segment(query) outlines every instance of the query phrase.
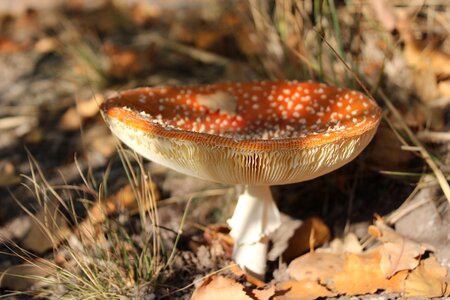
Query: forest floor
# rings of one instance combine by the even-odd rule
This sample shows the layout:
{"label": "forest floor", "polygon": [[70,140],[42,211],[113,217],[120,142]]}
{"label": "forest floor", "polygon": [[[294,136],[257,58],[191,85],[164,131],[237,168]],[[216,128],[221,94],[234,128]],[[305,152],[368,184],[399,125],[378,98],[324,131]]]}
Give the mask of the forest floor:
{"label": "forest floor", "polygon": [[[26,299],[32,297],[50,299],[189,299],[196,289],[193,299],[352,299],[441,298],[450,296],[450,188],[447,180],[450,175],[450,7],[445,1],[284,0],[280,1],[157,0],[147,1],[30,1],[0,3],[0,299]],[[120,144],[110,132],[99,112],[99,103],[120,91],[140,86],[183,85],[262,80],[268,79],[311,80],[368,92],[384,110],[383,119],[374,140],[358,158],[336,171],[308,182],[272,187],[274,197],[282,213],[291,221],[286,231],[296,232],[290,239],[282,258],[270,262],[265,283],[244,275],[231,261],[232,242],[226,223],[233,211],[237,195],[235,187],[193,178],[142,159]]]}

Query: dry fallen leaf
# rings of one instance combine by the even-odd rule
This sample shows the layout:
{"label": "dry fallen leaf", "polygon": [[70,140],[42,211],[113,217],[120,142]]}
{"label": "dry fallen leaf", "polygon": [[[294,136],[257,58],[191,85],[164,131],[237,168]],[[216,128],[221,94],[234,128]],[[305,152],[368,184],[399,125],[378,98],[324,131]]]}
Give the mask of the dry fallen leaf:
{"label": "dry fallen leaf", "polygon": [[147,67],[149,67],[152,55],[150,49],[147,51],[139,51],[135,49],[125,48],[110,42],[105,42],[102,47],[103,53],[108,59],[107,73],[112,76],[120,79],[124,78],[128,78],[137,74]]}
{"label": "dry fallen leaf", "polygon": [[382,254],[380,265],[381,270],[386,278],[389,278],[401,270],[411,270],[417,267],[421,255],[423,255],[426,250],[431,248],[430,246],[426,246],[411,240],[399,234],[382,222],[382,218],[375,221],[375,226],[369,226],[369,233],[383,243],[381,252]]}
{"label": "dry fallen leaf", "polygon": [[312,217],[307,219],[298,227],[289,241],[289,246],[283,254],[284,260],[289,261],[310,250],[310,248],[319,246],[330,240],[331,235],[330,231],[328,227],[323,221],[323,220],[317,217]]}
{"label": "dry fallen leaf", "polygon": [[69,108],[62,116],[59,121],[58,128],[65,131],[78,130],[83,123],[85,119],[93,117],[99,112],[99,105],[103,102],[104,98],[101,94],[96,94],[89,99],[85,100],[79,100],[74,107]]}
{"label": "dry fallen leaf", "polygon": [[132,186],[128,184],[123,187],[114,194],[109,197],[103,202],[96,202],[89,210],[89,219],[88,221],[92,224],[97,224],[103,222],[106,218],[106,216],[117,212],[121,210],[127,209],[132,214],[136,213],[139,209],[148,210],[152,204],[152,201],[157,201],[159,198],[159,194],[157,190],[156,184],[151,181],[148,182],[148,187],[153,190],[154,199],[145,203],[140,203],[141,207],[136,200],[135,194]]}
{"label": "dry fallen leaf", "polygon": [[278,285],[277,286],[277,296],[273,299],[278,300],[311,300],[319,298],[336,296],[337,294],[329,290],[325,287],[314,281],[306,280],[299,281],[292,281],[284,282]]}
{"label": "dry fallen leaf", "polygon": [[374,168],[382,170],[389,170],[393,169],[398,170],[402,170],[406,168],[411,160],[416,156],[410,151],[404,151],[401,147],[402,145],[395,133],[387,125],[381,124],[372,142],[372,147],[368,149],[368,158],[370,163]]}
{"label": "dry fallen leaf", "polygon": [[389,279],[386,278],[379,267],[381,257],[379,249],[367,253],[361,254],[352,254],[350,253],[345,255],[345,263],[342,271],[336,274],[332,279],[333,283],[332,290],[340,294],[353,295],[359,295],[371,293],[374,293],[378,290],[384,290],[390,292],[401,292],[403,289],[403,284],[408,272],[406,271],[399,272]]}
{"label": "dry fallen leaf", "polygon": [[418,39],[417,38],[413,28],[410,16],[400,14],[400,18],[397,27],[403,40],[405,45],[403,54],[405,59],[412,70],[414,75],[414,79],[415,91],[424,102],[430,102],[435,100],[439,97],[449,97],[448,89],[440,87],[441,83],[448,84],[448,80],[437,80],[440,78],[444,78],[450,74],[450,55],[442,48],[438,37],[431,35],[426,40]]}
{"label": "dry fallen leaf", "polygon": [[261,288],[265,286],[265,282],[255,277],[250,274],[245,273],[238,265],[234,264],[233,263],[230,267],[230,271],[235,275],[238,277],[241,277],[255,286],[259,288]]}
{"label": "dry fallen leaf", "polygon": [[248,288],[235,280],[219,275],[214,275],[207,278],[194,292],[191,299],[194,300],[212,300],[210,299],[219,300],[269,300],[275,293],[275,289],[271,287],[267,289],[254,289]]}
{"label": "dry fallen leaf", "polygon": [[433,256],[429,258],[421,261],[418,267],[411,272],[405,282],[405,293],[407,297],[424,297],[429,298],[446,296],[450,291],[450,282],[446,280],[447,273],[447,269],[441,266]]}
{"label": "dry fallen leaf", "polygon": [[29,290],[31,286],[35,285],[41,281],[46,277],[54,274],[55,268],[51,264],[51,263],[42,259],[36,259],[36,260],[21,264],[10,267],[3,271],[0,271],[0,288],[21,291]]}
{"label": "dry fallen leaf", "polygon": [[0,37],[0,54],[9,54],[23,51],[27,49],[28,45],[15,41],[9,38],[4,37]]}
{"label": "dry fallen leaf", "polygon": [[54,203],[50,203],[43,207],[32,217],[30,217],[31,221],[30,231],[25,236],[21,243],[22,247],[28,250],[31,250],[37,253],[41,254],[57,246],[62,241],[66,239],[70,235],[71,231],[67,220],[59,210],[58,206]]}
{"label": "dry fallen leaf", "polygon": [[312,252],[299,257],[294,260],[290,263],[287,271],[290,277],[299,281],[304,280],[317,281],[323,284],[329,284],[330,279],[337,273],[343,270],[342,269],[344,264],[344,259],[342,255],[338,254],[326,253]]}
{"label": "dry fallen leaf", "polygon": [[296,230],[301,226],[303,222],[299,220],[292,218],[286,214],[280,213],[281,221],[281,225],[276,231],[272,233],[270,237],[272,244],[271,248],[267,255],[268,260],[274,261],[291,246],[292,247],[296,247],[292,244],[291,240]]}

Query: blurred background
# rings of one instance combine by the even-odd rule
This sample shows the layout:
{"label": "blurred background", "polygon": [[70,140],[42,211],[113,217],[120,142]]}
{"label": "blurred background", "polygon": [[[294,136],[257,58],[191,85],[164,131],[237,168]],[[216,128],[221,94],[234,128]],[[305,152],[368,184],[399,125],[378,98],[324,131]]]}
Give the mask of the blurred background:
{"label": "blurred background", "polygon": [[[368,241],[367,229],[376,213],[400,234],[433,245],[438,260],[443,266],[450,267],[450,221],[448,176],[450,171],[450,4],[444,0],[409,1],[403,0],[279,0],[163,0],[1,0],[0,5],[0,270],[0,292],[21,291],[21,296],[80,298],[93,293],[99,298],[130,297],[154,299],[165,295],[174,299],[189,298],[193,281],[229,263],[230,244],[224,224],[232,212],[236,195],[234,188],[185,176],[143,160],[119,146],[99,115],[99,103],[119,91],[140,86],[179,85],[276,79],[311,80],[362,91],[371,95],[384,110],[384,119],[373,141],[360,157],[340,170],[309,182],[272,188],[280,210],[292,218],[304,220],[313,217],[326,229],[325,237],[316,246],[353,232],[360,241]],[[298,249],[291,258],[302,254]],[[41,261],[52,261],[51,267]],[[13,268],[21,264],[21,272]]]}

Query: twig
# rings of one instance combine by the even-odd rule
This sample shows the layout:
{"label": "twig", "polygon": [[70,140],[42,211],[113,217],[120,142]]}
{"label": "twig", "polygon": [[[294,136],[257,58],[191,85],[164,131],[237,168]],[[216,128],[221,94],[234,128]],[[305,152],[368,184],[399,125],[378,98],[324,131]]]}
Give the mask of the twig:
{"label": "twig", "polygon": [[142,34],[137,36],[134,40],[135,44],[145,45],[150,43],[154,43],[158,45],[178,52],[182,54],[186,55],[204,63],[207,63],[223,65],[225,66],[230,64],[231,60],[222,56],[214,54],[210,52],[196,48],[185,45],[168,39],[161,36],[157,34],[152,33],[150,34]]}
{"label": "twig", "polygon": [[402,128],[406,133],[413,144],[418,147],[418,151],[421,155],[423,159],[428,165],[431,169],[435,175],[439,183],[444,194],[449,202],[450,204],[450,186],[445,176],[441,170],[434,161],[429,153],[417,137],[411,130],[405,122],[399,112],[392,103],[386,95],[379,89],[378,93],[392,114],[396,119]]}
{"label": "twig", "polygon": [[419,140],[427,142],[442,143],[450,141],[450,133],[448,132],[441,132],[429,131],[428,130],[424,131],[418,132],[417,137]]}

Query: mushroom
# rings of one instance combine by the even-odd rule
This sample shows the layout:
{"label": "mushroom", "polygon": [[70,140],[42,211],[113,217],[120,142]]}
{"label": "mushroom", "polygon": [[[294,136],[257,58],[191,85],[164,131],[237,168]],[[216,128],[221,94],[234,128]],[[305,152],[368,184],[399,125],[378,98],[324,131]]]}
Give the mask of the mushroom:
{"label": "mushroom", "polygon": [[315,82],[264,81],[247,83],[224,83],[202,86],[141,88],[122,92],[102,104],[103,115],[111,130],[126,144],[144,157],[183,173],[204,179],[223,183],[244,185],[233,216],[228,221],[234,241],[233,258],[247,272],[262,278],[265,273],[268,242],[272,233],[280,227],[280,213],[271,195],[270,186],[306,181],[330,172],[351,161],[366,147],[374,135],[381,117],[381,111],[375,102],[360,92],[338,88]]}

